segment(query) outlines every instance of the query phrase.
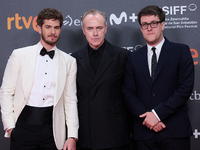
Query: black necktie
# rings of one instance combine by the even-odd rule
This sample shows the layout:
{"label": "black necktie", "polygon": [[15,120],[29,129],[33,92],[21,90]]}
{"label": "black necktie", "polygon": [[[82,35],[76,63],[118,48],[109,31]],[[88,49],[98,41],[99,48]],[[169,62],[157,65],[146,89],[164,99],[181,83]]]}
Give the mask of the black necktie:
{"label": "black necktie", "polygon": [[157,63],[157,57],[155,51],[156,48],[154,47],[152,47],[153,54],[152,57],[151,72],[151,76],[152,82],[154,79],[154,77]]}
{"label": "black necktie", "polygon": [[44,56],[45,54],[49,55],[50,58],[53,59],[55,51],[54,50],[50,51],[48,51],[43,47],[41,51],[40,50],[40,55]]}

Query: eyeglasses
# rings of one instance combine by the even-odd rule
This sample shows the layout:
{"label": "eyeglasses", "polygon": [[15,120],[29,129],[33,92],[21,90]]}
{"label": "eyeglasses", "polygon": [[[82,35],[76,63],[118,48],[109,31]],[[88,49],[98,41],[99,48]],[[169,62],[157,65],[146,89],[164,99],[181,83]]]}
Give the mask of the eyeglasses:
{"label": "eyeglasses", "polygon": [[140,24],[141,28],[144,30],[148,28],[148,25],[152,26],[151,27],[151,28],[155,28],[159,25],[157,24],[163,22],[161,21],[153,21],[149,23],[143,22],[145,23]]}

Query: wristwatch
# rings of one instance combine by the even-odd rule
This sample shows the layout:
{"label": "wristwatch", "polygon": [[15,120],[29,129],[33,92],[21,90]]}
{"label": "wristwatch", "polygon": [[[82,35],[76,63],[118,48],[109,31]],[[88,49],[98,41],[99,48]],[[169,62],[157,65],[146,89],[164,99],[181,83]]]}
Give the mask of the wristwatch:
{"label": "wristwatch", "polygon": [[69,137],[75,140],[76,143],[78,140],[77,138],[71,137]]}

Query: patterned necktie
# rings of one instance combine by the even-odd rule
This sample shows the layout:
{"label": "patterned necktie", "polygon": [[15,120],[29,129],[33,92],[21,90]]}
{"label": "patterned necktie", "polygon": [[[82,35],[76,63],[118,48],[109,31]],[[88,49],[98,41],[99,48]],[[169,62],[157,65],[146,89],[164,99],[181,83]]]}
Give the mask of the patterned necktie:
{"label": "patterned necktie", "polygon": [[41,51],[40,50],[40,55],[43,56],[46,54],[49,55],[50,58],[53,59],[55,52],[54,50],[50,51],[48,51],[43,47]]}
{"label": "patterned necktie", "polygon": [[151,50],[153,51],[152,59],[151,70],[151,78],[153,82],[154,78],[157,62],[157,57],[155,51],[156,48],[154,47],[153,46]]}

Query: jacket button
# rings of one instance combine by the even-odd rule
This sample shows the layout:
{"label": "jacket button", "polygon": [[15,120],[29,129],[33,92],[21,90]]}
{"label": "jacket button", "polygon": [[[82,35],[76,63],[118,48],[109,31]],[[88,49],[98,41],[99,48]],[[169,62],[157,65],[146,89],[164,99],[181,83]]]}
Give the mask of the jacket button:
{"label": "jacket button", "polygon": [[152,92],[152,96],[155,96],[157,94],[153,93]]}

